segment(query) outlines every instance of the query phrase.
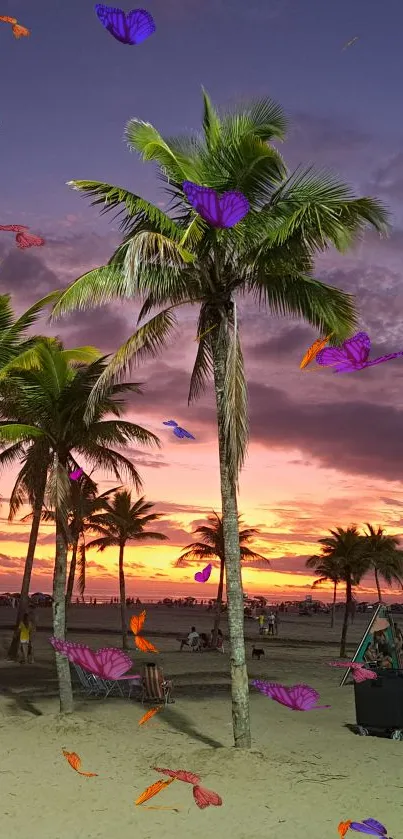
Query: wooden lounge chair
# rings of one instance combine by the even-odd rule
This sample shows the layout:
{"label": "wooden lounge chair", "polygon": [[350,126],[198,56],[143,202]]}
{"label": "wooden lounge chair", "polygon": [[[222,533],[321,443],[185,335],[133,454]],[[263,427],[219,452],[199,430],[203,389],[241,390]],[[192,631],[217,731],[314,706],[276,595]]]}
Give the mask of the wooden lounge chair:
{"label": "wooden lounge chair", "polygon": [[141,700],[143,704],[148,701],[169,704],[175,701],[171,698],[172,688],[172,681],[164,679],[163,670],[153,663],[148,663],[144,665],[142,681],[142,695]]}

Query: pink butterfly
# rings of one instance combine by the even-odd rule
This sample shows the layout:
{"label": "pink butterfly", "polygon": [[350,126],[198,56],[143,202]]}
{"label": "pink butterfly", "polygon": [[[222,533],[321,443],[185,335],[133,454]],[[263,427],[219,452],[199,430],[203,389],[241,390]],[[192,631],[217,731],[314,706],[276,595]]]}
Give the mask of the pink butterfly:
{"label": "pink butterfly", "polygon": [[320,706],[315,704],[319,698],[319,693],[314,689],[306,685],[302,684],[295,685],[290,688],[280,684],[267,682],[259,680],[253,680],[252,685],[257,688],[260,692],[277,702],[293,710],[302,711],[329,708],[329,705]]}
{"label": "pink butterfly", "polygon": [[73,481],[75,481],[79,479],[83,474],[83,469],[79,468],[78,468],[69,474],[69,478]]}
{"label": "pink butterfly", "polygon": [[376,679],[377,675],[374,671],[369,669],[365,667],[363,663],[359,662],[353,662],[350,661],[346,662],[328,662],[329,666],[344,668],[350,668],[352,671],[352,677],[355,682],[360,683],[367,680]]}
{"label": "pink butterfly", "polygon": [[351,338],[347,340],[339,347],[328,347],[320,351],[316,357],[316,363],[321,366],[333,366],[335,373],[349,372],[363,369],[369,367],[403,356],[403,351],[382,356],[372,360],[368,361],[371,346],[371,342],[367,333],[363,332],[358,332]]}
{"label": "pink butterfly", "polygon": [[203,569],[199,572],[195,573],[194,577],[195,581],[202,583],[203,583],[207,582],[211,574],[212,570],[212,564],[210,563]]}
{"label": "pink butterfly", "polygon": [[69,661],[79,666],[92,674],[108,680],[119,680],[124,679],[139,680],[141,677],[135,674],[127,674],[127,670],[132,666],[132,662],[128,654],[118,649],[106,647],[94,652],[86,645],[81,644],[51,637],[49,640],[56,652],[66,656]]}

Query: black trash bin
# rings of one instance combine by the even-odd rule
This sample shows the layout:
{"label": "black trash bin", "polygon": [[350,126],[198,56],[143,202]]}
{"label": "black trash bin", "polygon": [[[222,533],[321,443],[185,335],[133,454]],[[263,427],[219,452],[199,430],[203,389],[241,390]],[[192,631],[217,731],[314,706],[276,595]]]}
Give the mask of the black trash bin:
{"label": "black trash bin", "polygon": [[378,731],[390,732],[393,739],[403,740],[403,670],[381,669],[376,668],[377,679],[354,684],[356,713],[356,719],[359,733],[363,735],[369,734],[371,729]]}

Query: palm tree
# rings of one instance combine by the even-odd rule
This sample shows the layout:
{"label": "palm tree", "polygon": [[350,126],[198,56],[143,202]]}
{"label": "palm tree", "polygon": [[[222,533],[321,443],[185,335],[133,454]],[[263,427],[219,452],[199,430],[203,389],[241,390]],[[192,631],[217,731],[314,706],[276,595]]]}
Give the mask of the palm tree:
{"label": "palm tree", "polygon": [[[321,546],[322,560],[334,565],[341,581],[345,583],[346,588],[344,617],[340,645],[340,658],[346,657],[346,645],[348,621],[353,600],[353,587],[359,585],[361,579],[368,569],[368,563],[363,554],[363,539],[355,525],[353,525],[345,529],[339,527],[335,530],[330,530],[330,535],[318,540]],[[312,557],[305,562],[308,567],[315,567],[316,557]]]}
{"label": "palm tree", "polygon": [[[201,537],[202,541],[193,542],[185,547],[183,552],[176,562],[176,567],[184,567],[190,560],[207,561],[218,557],[220,564],[220,572],[216,604],[216,612],[213,631],[213,646],[217,643],[218,632],[221,615],[223,596],[225,565],[224,535],[222,518],[214,511],[207,518],[209,525],[201,525],[192,533]],[[269,567],[270,563],[268,559],[252,550],[248,547],[247,543],[258,535],[258,530],[253,528],[239,530],[239,537],[241,561],[251,563],[260,562]],[[238,516],[238,529],[242,523],[241,516]]]}
{"label": "palm tree", "polygon": [[59,292],[53,292],[37,302],[18,318],[16,319],[10,303],[10,295],[0,295],[0,380],[4,379],[13,366],[31,367],[36,365],[35,347],[43,338],[36,336],[27,337],[27,333],[48,306],[55,302],[59,296]]}
{"label": "palm tree", "polygon": [[[104,502],[121,487],[110,488],[98,496],[95,484],[85,475],[82,475],[78,480],[71,483],[71,505],[68,518],[69,546],[71,550],[71,557],[65,597],[66,613],[71,602],[74,585],[77,563],[77,558],[79,559],[80,575],[78,582],[78,590],[80,595],[84,595],[85,587],[85,553],[86,549],[85,534],[92,530],[92,516],[104,508]],[[55,512],[44,507],[42,511],[41,520],[47,523],[56,521]],[[31,513],[22,518],[22,522],[32,521],[33,514]]]}
{"label": "palm tree", "polygon": [[128,649],[128,643],[125,578],[124,571],[124,553],[127,542],[152,540],[165,541],[168,537],[161,533],[146,530],[147,525],[160,519],[161,515],[147,512],[153,508],[154,504],[145,501],[144,495],[133,503],[130,491],[123,490],[116,492],[111,502],[107,501],[104,505],[104,511],[92,516],[91,520],[92,528],[102,535],[87,544],[87,549],[96,548],[102,552],[108,547],[119,546],[119,557],[118,561],[122,634],[122,643],[123,649]]}
{"label": "palm tree", "polygon": [[403,555],[402,551],[398,549],[399,543],[399,538],[390,535],[386,535],[384,529],[379,526],[376,532],[373,526],[367,523],[368,532],[364,531],[363,544],[364,555],[368,561],[369,568],[373,570],[378,594],[378,601],[382,603],[382,594],[380,586],[379,577],[382,577],[390,587],[396,581],[403,590]]}
{"label": "palm tree", "polygon": [[330,559],[315,555],[309,558],[306,563],[307,567],[315,569],[315,573],[320,575],[319,579],[312,584],[312,588],[315,588],[325,582],[330,581],[333,583],[333,600],[331,612],[331,628],[334,628],[337,587],[341,580],[340,573],[336,563],[332,557]]}
{"label": "palm tree", "polygon": [[[14,631],[8,654],[8,659],[17,660],[19,644],[19,626],[27,606],[33,564],[44,502],[47,476],[48,446],[42,439],[36,438],[28,448],[23,441],[17,442],[0,453],[0,469],[10,467],[19,461],[24,464],[17,477],[10,499],[8,521],[13,521],[21,506],[28,501],[32,509],[32,520]],[[15,402],[15,375],[27,373],[29,380],[29,371],[42,366],[44,359],[60,358],[72,370],[76,364],[92,362],[100,357],[99,351],[89,347],[83,347],[65,350],[57,339],[42,338],[37,340],[36,344],[27,343],[16,358],[7,364],[7,375],[0,375],[0,417],[6,418],[17,409]],[[25,422],[27,407],[25,401],[20,414],[21,422]],[[54,295],[49,295],[45,300],[54,299]],[[50,375],[53,373],[49,364]],[[29,312],[35,311],[34,306]],[[28,325],[32,322],[30,317]]]}
{"label": "palm tree", "polygon": [[[0,405],[1,415],[9,418],[0,422],[0,445],[12,444],[0,455],[3,463],[19,459],[23,465],[13,490],[10,503],[17,505],[27,486],[34,496],[33,468],[40,474],[36,481],[44,483],[47,506],[55,510],[56,532],[56,552],[53,585],[53,631],[56,638],[65,638],[65,598],[69,534],[68,527],[68,514],[71,503],[71,483],[69,473],[78,467],[76,457],[96,467],[112,472],[119,479],[123,471],[140,488],[141,479],[134,465],[120,453],[111,448],[111,444],[122,446],[135,442],[145,444],[159,444],[158,438],[138,425],[120,419],[124,405],[121,397],[124,393],[140,391],[137,384],[112,385],[99,401],[90,424],[83,421],[88,398],[98,378],[105,370],[105,361],[101,359],[75,368],[70,365],[68,352],[54,346],[44,344],[37,349],[41,364],[39,369],[10,372]],[[67,660],[56,653],[61,711],[69,713],[73,710],[70,673]],[[115,419],[103,419],[107,415],[112,415]]]}
{"label": "palm tree", "polygon": [[[387,230],[387,214],[380,203],[369,198],[356,198],[347,186],[328,176],[315,174],[311,169],[289,175],[279,153],[268,143],[284,138],[287,125],[282,109],[267,98],[221,118],[204,91],[203,137],[163,138],[153,126],[133,118],[127,125],[126,136],[130,147],[159,165],[166,192],[171,196],[172,217],[159,208],[125,189],[94,181],[71,181],[72,187],[90,195],[106,211],[123,206],[121,226],[126,238],[105,267],[88,272],[63,292],[53,311],[54,318],[73,310],[99,306],[115,299],[145,300],[138,317],[138,325],[155,309],[161,309],[138,328],[114,356],[98,388],[124,374],[131,362],[161,351],[177,322],[174,309],[188,304],[198,306],[198,348],[190,385],[189,402],[197,398],[213,376],[217,409],[218,437],[231,659],[232,711],[235,747],[250,748],[249,694],[244,641],[243,597],[238,526],[237,489],[239,472],[245,460],[248,438],[247,393],[235,298],[249,292],[272,313],[304,318],[319,332],[333,333],[332,341],[344,340],[356,327],[356,315],[352,297],[313,278],[314,255],[332,246],[344,251],[368,225],[380,231]],[[188,203],[181,186],[185,180],[213,187],[219,192],[239,189],[248,199],[252,209],[236,227],[218,230],[206,224]]]}

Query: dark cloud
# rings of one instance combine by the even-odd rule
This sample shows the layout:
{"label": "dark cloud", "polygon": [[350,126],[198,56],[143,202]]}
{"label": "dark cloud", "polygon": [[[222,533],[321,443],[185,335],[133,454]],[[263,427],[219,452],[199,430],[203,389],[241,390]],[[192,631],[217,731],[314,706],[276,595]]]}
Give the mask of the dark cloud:
{"label": "dark cloud", "polygon": [[251,424],[252,439],[270,448],[296,448],[317,459],[322,466],[356,474],[367,475],[395,480],[401,480],[403,411],[394,407],[362,401],[315,403],[298,403],[278,389],[263,386],[252,382],[250,386]]}
{"label": "dark cloud", "polygon": [[403,151],[399,152],[390,157],[390,159],[375,170],[371,181],[371,185],[375,194],[377,194],[394,199],[401,199],[403,195]]}

